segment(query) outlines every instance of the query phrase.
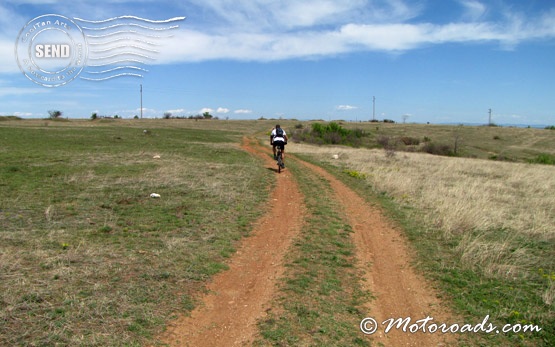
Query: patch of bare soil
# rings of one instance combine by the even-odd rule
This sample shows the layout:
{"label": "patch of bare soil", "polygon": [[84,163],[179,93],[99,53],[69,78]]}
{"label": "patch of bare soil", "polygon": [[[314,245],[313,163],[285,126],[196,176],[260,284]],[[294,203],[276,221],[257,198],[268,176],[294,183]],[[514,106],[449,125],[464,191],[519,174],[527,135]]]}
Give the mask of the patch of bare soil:
{"label": "patch of bare soil", "polygon": [[[202,303],[187,317],[181,317],[171,324],[162,338],[163,342],[171,346],[249,346],[256,336],[258,320],[263,317],[270,308],[269,304],[276,290],[276,281],[284,274],[283,257],[295,236],[299,233],[302,227],[304,214],[303,197],[289,170],[284,170],[281,174],[277,174],[277,184],[269,201],[271,205],[269,212],[258,221],[250,236],[243,240],[229,263],[229,269],[216,275],[208,285],[208,294],[202,298]],[[258,146],[255,140],[244,139],[243,148],[250,153],[264,159],[264,164],[271,170],[277,169],[275,162],[269,156],[269,149]]]}
{"label": "patch of bare soil", "polygon": [[[202,303],[187,317],[181,317],[171,324],[162,338],[163,342],[173,346],[249,346],[257,335],[257,321],[265,315],[276,292],[276,282],[284,273],[283,258],[294,238],[301,230],[305,211],[302,195],[290,172],[286,170],[280,174],[276,173],[277,185],[270,200],[271,210],[258,221],[250,237],[244,239],[229,264],[229,270],[217,274],[208,285],[208,294],[202,298]],[[377,298],[369,304],[367,316],[372,317],[379,323],[391,318],[411,317],[413,321],[431,316],[436,323],[449,322],[449,316],[443,308],[434,290],[411,266],[411,256],[403,235],[389,223],[378,208],[369,204],[356,193],[320,167],[300,161],[310,170],[329,181],[354,231],[353,236],[359,262],[365,273],[365,286]],[[443,346],[447,344],[444,340],[447,336],[440,334],[412,334],[394,329],[385,335],[381,325],[377,332],[368,337],[381,346]],[[244,139],[243,148],[250,153],[263,159],[268,169],[276,170],[275,162],[268,155],[271,150],[258,145],[254,139]]]}

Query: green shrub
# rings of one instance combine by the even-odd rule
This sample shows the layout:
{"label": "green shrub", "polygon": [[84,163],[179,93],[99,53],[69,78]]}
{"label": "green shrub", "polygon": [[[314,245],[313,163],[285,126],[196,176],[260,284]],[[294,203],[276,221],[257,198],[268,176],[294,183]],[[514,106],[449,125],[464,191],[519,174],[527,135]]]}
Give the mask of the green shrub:
{"label": "green shrub", "polygon": [[552,165],[555,165],[555,156],[550,154],[544,153],[540,153],[542,154],[539,154],[534,158],[528,161],[531,163],[538,164]]}
{"label": "green shrub", "polygon": [[358,171],[354,170],[344,170],[344,173],[348,174],[351,177],[359,179],[364,179],[368,176],[367,175]]}
{"label": "green shrub", "polygon": [[339,144],[353,146],[357,146],[361,145],[361,139],[366,135],[364,131],[360,129],[352,130],[346,129],[336,122],[331,122],[327,124],[317,123],[313,123],[310,129],[304,129],[296,127],[291,136],[292,140],[296,142],[307,142],[315,144]]}

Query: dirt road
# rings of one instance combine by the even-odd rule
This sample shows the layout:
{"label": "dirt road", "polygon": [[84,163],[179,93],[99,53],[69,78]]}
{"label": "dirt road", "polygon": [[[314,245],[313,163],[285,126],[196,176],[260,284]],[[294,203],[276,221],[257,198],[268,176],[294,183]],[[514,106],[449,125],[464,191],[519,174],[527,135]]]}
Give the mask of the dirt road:
{"label": "dirt road", "polygon": [[[244,239],[229,264],[229,269],[215,276],[208,286],[209,293],[202,298],[202,303],[187,317],[182,317],[172,323],[161,340],[171,346],[249,346],[257,334],[257,321],[264,316],[275,293],[277,281],[284,272],[283,259],[292,241],[302,228],[304,215],[303,197],[290,171],[286,170],[277,176],[276,192],[272,193],[270,210],[256,225],[250,237]],[[370,205],[350,189],[320,167],[296,159],[315,174],[329,181],[335,193],[335,197],[344,208],[344,212],[354,231],[353,235],[359,266],[364,269],[366,286],[376,298],[368,307],[368,315],[380,323],[388,318],[409,317],[415,320],[432,316],[436,322],[449,322],[448,318],[434,292],[426,282],[411,266],[411,257],[402,235],[384,217],[378,208]],[[439,334],[411,334],[395,330],[385,335],[381,328],[375,334],[367,337],[384,346],[444,346],[443,336]],[[270,149],[258,145],[256,139],[245,139],[242,148],[254,155],[264,159],[264,164],[270,169],[275,169],[275,162],[269,157]],[[287,220],[287,228],[280,228],[279,233],[273,221],[277,220]]]}

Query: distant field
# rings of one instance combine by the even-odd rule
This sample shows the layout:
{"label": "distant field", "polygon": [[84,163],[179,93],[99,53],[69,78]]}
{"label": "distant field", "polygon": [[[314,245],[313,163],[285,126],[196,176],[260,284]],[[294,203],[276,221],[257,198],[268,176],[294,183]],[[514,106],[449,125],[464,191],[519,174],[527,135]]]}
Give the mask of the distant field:
{"label": "distant field", "polygon": [[[196,305],[194,295],[211,275],[226,268],[225,260],[233,254],[235,242],[249,233],[251,223],[265,211],[275,174],[239,148],[243,135],[251,135],[267,143],[270,129],[278,122],[289,132],[310,128],[312,122],[289,120],[228,121],[220,120],[96,120],[62,121],[10,119],[0,122],[0,320],[0,345],[78,345],[97,346],[118,345],[141,346],[153,339],[175,312],[187,312]],[[409,148],[397,142],[390,150],[335,146],[315,146],[290,142],[287,151],[322,165],[367,198],[384,206],[407,234],[418,255],[417,264],[439,287],[457,312],[474,320],[489,314],[499,322],[541,325],[544,331],[533,340],[526,335],[468,337],[468,345],[552,346],[555,342],[555,199],[555,166],[526,163],[543,153],[555,155],[555,131],[543,129],[367,123],[341,123],[347,129],[363,128],[371,148],[382,135],[397,140],[406,137],[453,145],[456,140],[461,157],[448,157],[406,152]],[[313,198],[314,207],[326,212],[330,207]],[[298,174],[300,183],[314,179]],[[149,193],[160,193],[161,199],[149,198]],[[312,182],[302,189],[313,193]],[[325,214],[335,218],[336,210]]]}
{"label": "distant field", "polygon": [[[555,157],[555,130],[530,128],[450,125],[370,123],[368,122],[352,123],[340,122],[341,125],[348,129],[362,129],[369,135],[368,140],[370,147],[381,147],[376,143],[381,137],[389,138],[394,145],[393,149],[401,151],[415,151],[417,146],[407,146],[403,143],[402,139],[417,140],[421,146],[428,142],[440,146],[447,146],[454,150],[456,146],[458,156],[485,159],[493,159],[503,161],[525,162],[534,158],[541,153],[546,153]],[[304,127],[310,127],[305,122]]]}

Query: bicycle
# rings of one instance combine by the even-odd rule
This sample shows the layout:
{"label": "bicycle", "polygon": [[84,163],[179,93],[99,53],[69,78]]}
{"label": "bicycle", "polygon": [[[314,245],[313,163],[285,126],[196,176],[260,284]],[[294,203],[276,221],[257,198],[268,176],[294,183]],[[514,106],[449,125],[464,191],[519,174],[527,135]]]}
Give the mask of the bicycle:
{"label": "bicycle", "polygon": [[280,146],[276,146],[277,148],[276,147],[277,153],[276,151],[278,169],[278,173],[280,173],[283,168],[285,168],[285,166],[283,162],[283,155],[282,150]]}

